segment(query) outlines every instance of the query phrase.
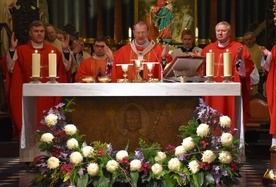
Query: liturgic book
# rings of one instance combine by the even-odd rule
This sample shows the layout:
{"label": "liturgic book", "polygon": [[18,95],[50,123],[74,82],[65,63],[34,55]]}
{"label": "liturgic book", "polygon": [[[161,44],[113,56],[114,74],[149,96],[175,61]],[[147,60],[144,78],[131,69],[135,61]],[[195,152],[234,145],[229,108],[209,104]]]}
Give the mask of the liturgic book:
{"label": "liturgic book", "polygon": [[180,77],[178,76],[192,77],[197,75],[197,72],[200,67],[204,61],[205,59],[204,57],[195,55],[185,54],[181,54],[183,55],[176,56],[170,64],[165,68],[164,73],[164,77]]}

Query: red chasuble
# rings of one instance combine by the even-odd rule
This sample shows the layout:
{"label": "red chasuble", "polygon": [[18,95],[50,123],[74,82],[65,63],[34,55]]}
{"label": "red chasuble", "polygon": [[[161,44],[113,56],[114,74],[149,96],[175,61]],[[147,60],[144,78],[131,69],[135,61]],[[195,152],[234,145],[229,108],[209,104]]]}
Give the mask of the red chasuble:
{"label": "red chasuble", "polygon": [[76,76],[75,79],[76,82],[82,82],[82,78],[86,76],[90,76],[94,77],[94,78],[100,74],[101,76],[105,75],[106,71],[107,61],[107,57],[103,59],[96,59],[92,57],[89,58],[84,60],[83,60],[77,70]]}
{"label": "red chasuble", "polygon": [[[48,54],[52,52],[52,51],[57,54],[57,76],[60,77],[56,80],[59,82],[68,82],[68,80],[64,65],[62,59],[62,54],[58,49],[53,46],[49,45],[44,42],[43,45],[43,49],[34,49],[30,41],[26,45],[22,45],[17,47],[18,58],[15,62],[11,81],[10,94],[10,99],[11,111],[13,119],[15,123],[15,127],[19,133],[21,132],[22,126],[22,91],[23,83],[30,83],[32,80],[31,75],[32,77],[32,54],[37,50],[41,57],[40,61],[41,65],[41,79],[39,79],[43,84],[50,80],[46,77],[48,77]],[[37,97],[37,108],[34,108],[33,111],[28,111],[33,113],[37,117],[38,125],[42,117],[42,111],[52,107],[61,102],[61,97]]]}
{"label": "red chasuble", "polygon": [[266,87],[266,91],[268,106],[270,117],[270,132],[268,133],[275,135],[276,133],[276,63],[276,49],[275,45],[274,45],[271,51],[272,55],[272,60],[270,65],[270,69],[267,75]]}
{"label": "red chasuble", "polygon": [[[131,66],[129,66],[128,75],[127,79],[128,78],[129,80],[133,80],[136,74],[136,72],[134,62],[135,59],[138,59],[138,55],[139,53],[144,56],[143,57],[143,61],[146,62],[157,62],[161,63],[161,54],[163,49],[162,46],[151,41],[150,44],[152,47],[148,52],[142,53],[145,48],[139,47],[137,46],[132,44],[137,49],[136,53],[135,51],[131,46],[131,44],[127,44],[114,53],[114,64],[112,70],[112,82],[116,82],[118,78],[119,79],[123,79],[123,72],[121,66],[117,66],[117,64],[134,64]],[[161,78],[161,67],[159,64],[155,64],[155,66],[153,70],[152,69],[153,78]],[[143,66],[143,78],[144,80],[148,80],[148,70],[145,64]],[[171,62],[171,56],[167,56],[167,62]]]}
{"label": "red chasuble", "polygon": [[[223,53],[227,50],[232,53],[232,72],[233,78],[231,79],[235,82],[240,82],[242,87],[243,111],[244,121],[244,125],[246,124],[248,119],[250,116],[250,107],[249,103],[250,99],[250,74],[254,68],[254,64],[250,56],[249,51],[245,48],[239,43],[234,41],[230,41],[228,45],[224,47],[218,47],[218,41],[210,44],[205,47],[202,52],[202,56],[206,56],[206,53],[210,51],[214,52],[215,56],[214,69],[214,76],[215,76],[214,80],[217,82],[223,82]],[[206,103],[207,104],[221,113],[230,117],[232,121],[232,128],[236,128],[235,104],[235,100],[234,96],[205,96],[203,98]],[[241,79],[239,75],[236,71],[236,60],[237,50],[239,47],[243,47],[243,52],[242,56],[244,60],[246,67],[246,77]],[[203,67],[204,76],[206,74],[204,65]]]}

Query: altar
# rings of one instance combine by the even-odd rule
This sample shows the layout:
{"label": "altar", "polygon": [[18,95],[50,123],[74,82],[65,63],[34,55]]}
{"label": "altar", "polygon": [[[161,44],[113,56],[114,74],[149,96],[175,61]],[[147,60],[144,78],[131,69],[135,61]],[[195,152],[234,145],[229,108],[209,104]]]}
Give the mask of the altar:
{"label": "altar", "polygon": [[[85,134],[84,140],[88,143],[99,140],[114,144],[116,148],[124,149],[127,144],[134,147],[135,142],[138,143],[140,138],[144,139],[151,143],[155,141],[163,146],[169,142],[173,145],[178,144],[180,140],[178,136],[178,127],[185,124],[190,117],[192,112],[198,104],[198,98],[201,96],[235,96],[237,119],[236,123],[240,129],[238,137],[243,143],[244,137],[242,111],[242,103],[240,83],[97,83],[93,84],[81,83],[61,83],[53,84],[48,83],[44,84],[23,84],[23,124],[21,136],[20,162],[31,162],[35,156],[39,154],[36,144],[35,133],[37,127],[36,123],[37,121],[35,113],[36,109],[36,96],[51,96],[74,97],[77,104],[74,108],[71,118],[72,122],[80,129],[81,134]],[[135,128],[135,133],[129,131],[130,128]]]}

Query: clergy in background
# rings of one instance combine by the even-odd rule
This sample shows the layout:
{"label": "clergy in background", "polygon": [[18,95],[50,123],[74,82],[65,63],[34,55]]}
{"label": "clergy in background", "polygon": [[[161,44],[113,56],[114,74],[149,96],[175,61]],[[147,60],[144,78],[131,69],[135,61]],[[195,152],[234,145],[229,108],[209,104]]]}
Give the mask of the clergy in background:
{"label": "clergy in background", "polygon": [[[224,78],[224,59],[224,53],[228,52],[231,53],[231,59],[229,59],[230,64],[230,68],[232,69],[230,76],[233,82],[240,82],[241,84],[244,118],[244,125],[246,124],[248,119],[250,116],[250,107],[249,103],[250,99],[250,75],[254,68],[254,64],[250,56],[249,52],[241,43],[233,41],[230,37],[231,37],[231,27],[228,22],[222,21],[217,24],[215,28],[216,35],[217,41],[208,45],[204,48],[202,52],[202,56],[206,56],[206,52],[207,53],[211,51],[214,53],[214,80],[217,82],[223,82]],[[235,116],[235,100],[234,96],[207,96],[203,98],[208,105],[217,110],[224,115],[229,116],[232,120],[232,124],[233,128],[237,126],[237,124],[235,124],[237,116]],[[203,66],[203,71],[207,70]]]}

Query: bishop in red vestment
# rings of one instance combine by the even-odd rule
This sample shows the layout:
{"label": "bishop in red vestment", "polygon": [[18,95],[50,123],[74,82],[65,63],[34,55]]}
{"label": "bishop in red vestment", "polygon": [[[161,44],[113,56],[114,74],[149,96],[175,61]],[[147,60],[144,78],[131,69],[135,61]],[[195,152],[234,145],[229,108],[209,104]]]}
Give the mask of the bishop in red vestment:
{"label": "bishop in red vestment", "polygon": [[[229,23],[225,22],[221,22],[216,25],[216,33],[217,41],[208,45],[204,48],[202,52],[202,56],[206,56],[206,53],[211,51],[215,54],[214,61],[214,80],[217,82],[222,82],[224,74],[223,73],[223,54],[227,51],[231,52],[232,56],[231,63],[232,61],[232,81],[241,83],[242,96],[243,102],[243,108],[244,126],[250,116],[250,107],[249,103],[250,99],[250,75],[254,68],[254,64],[251,58],[248,50],[244,48],[242,44],[231,40],[230,38],[231,34],[231,28]],[[234,96],[205,96],[203,98],[206,103],[207,104],[221,113],[221,114],[229,116],[232,120],[232,127],[235,128],[236,126],[235,122],[236,122],[235,100]],[[205,66],[203,66],[203,71],[205,76]]]}
{"label": "bishop in red vestment", "polygon": [[[149,28],[145,22],[141,21],[135,24],[133,34],[134,32],[134,39],[131,43],[126,45],[122,47],[114,53],[114,65],[112,69],[112,81],[115,82],[119,79],[123,79],[123,72],[121,66],[118,66],[118,64],[131,64],[128,69],[128,75],[126,79],[133,80],[136,74],[135,66],[134,64],[134,60],[140,60],[144,62],[156,62],[153,71],[152,69],[153,78],[161,79],[161,71],[166,63],[171,61],[171,57],[168,53],[169,49],[168,45],[163,49],[161,45],[156,43],[153,41],[148,40],[149,32]],[[148,80],[148,76],[149,72],[147,68],[146,64],[143,64],[143,73],[142,77],[144,80]]]}

